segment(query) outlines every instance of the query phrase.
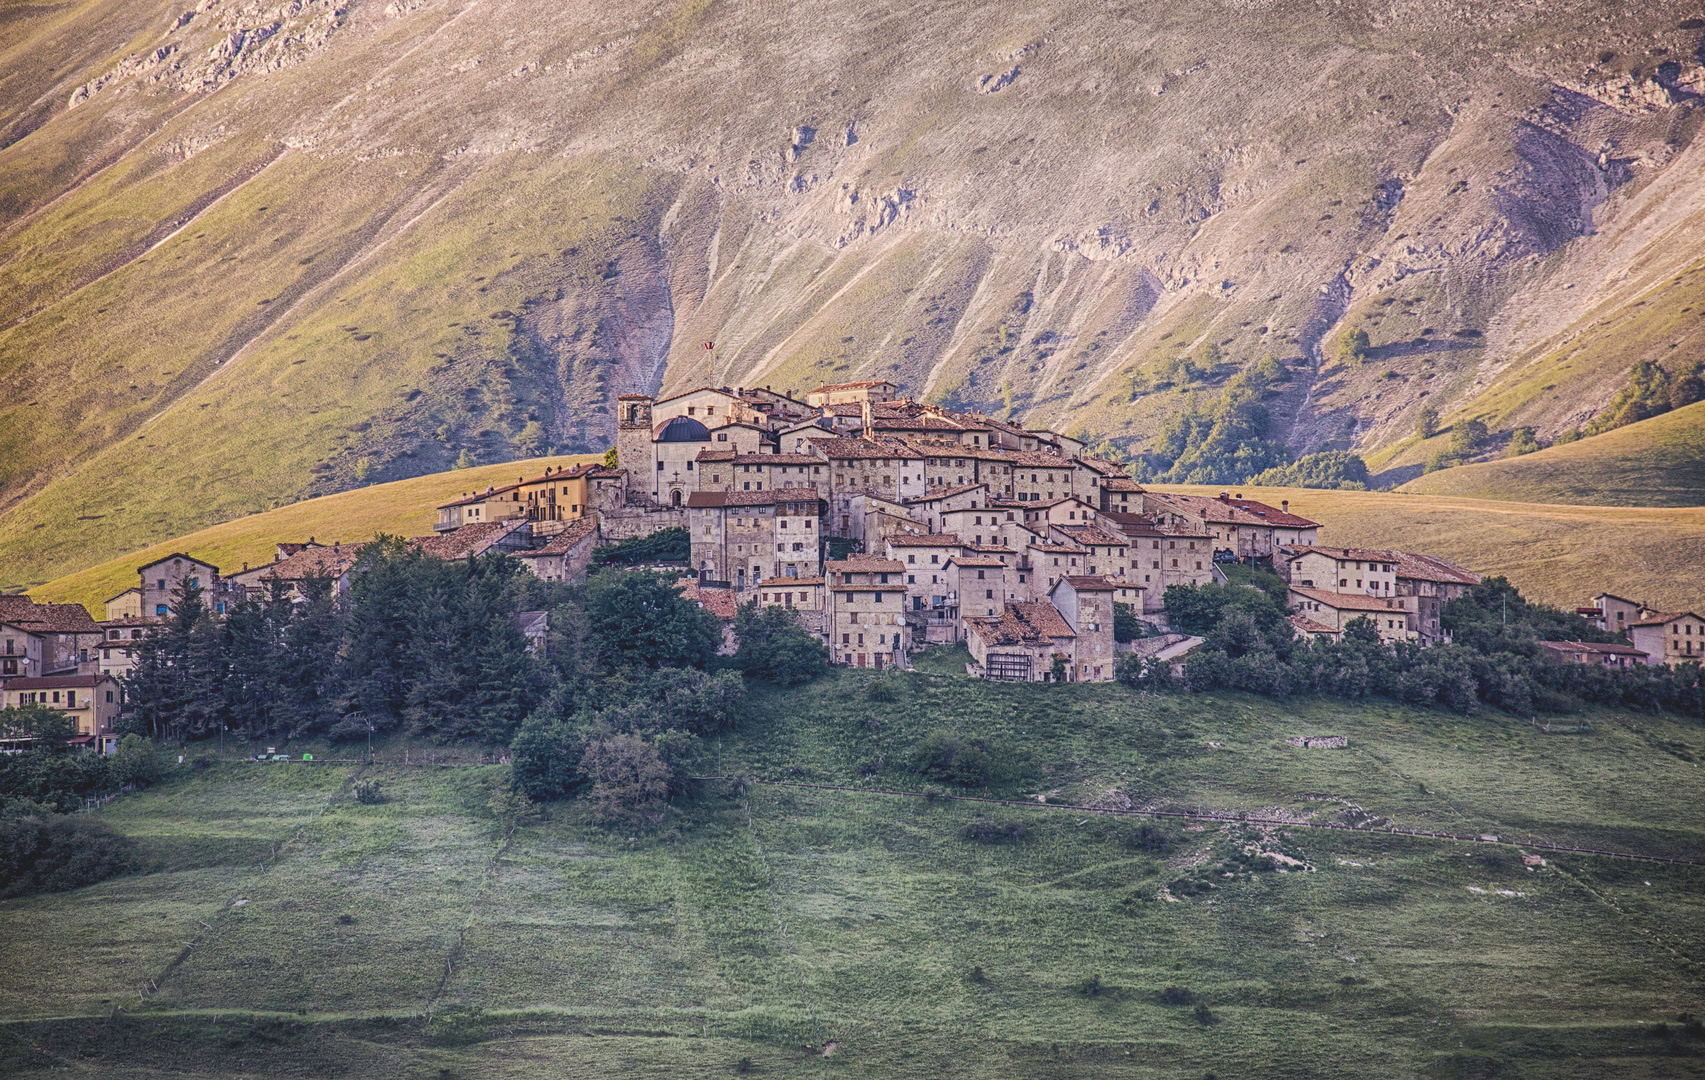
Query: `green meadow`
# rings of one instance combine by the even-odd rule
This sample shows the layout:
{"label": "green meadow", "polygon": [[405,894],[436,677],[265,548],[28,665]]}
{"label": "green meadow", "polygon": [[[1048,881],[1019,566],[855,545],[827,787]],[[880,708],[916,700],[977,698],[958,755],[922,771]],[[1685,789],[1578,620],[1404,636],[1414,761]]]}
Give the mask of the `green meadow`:
{"label": "green meadow", "polygon": [[[1588,732],[1552,735],[1498,713],[1467,718],[1388,705],[1228,696],[1142,696],[1118,686],[993,686],[956,676],[950,652],[903,676],[842,672],[794,691],[756,690],[740,727],[706,755],[699,791],[653,828],[601,827],[575,802],[547,806],[510,828],[490,801],[505,769],[419,742],[381,744],[375,766],[324,760],[334,748],[291,745],[321,761],[259,764],[235,760],[254,747],[195,745],[173,779],[96,811],[144,846],[146,870],[74,892],[0,902],[0,1073],[10,1076],[381,1076],[1316,1077],[1682,1077],[1705,1070],[1705,1037],[1682,1016],[1704,1013],[1705,868],[1538,850],[1549,843],[1705,861],[1705,733],[1698,720],[1592,713]],[[1010,777],[986,792],[1024,806],[954,801],[906,769],[915,744],[937,729],[985,744]],[[1242,811],[1297,827],[1153,819],[1075,809],[1087,806]],[[1500,837],[1497,844],[1401,838],[1377,831],[1386,825]],[[365,806],[350,795],[355,778],[379,779],[386,801]],[[1343,734],[1343,749],[1301,749],[1287,738]]]}

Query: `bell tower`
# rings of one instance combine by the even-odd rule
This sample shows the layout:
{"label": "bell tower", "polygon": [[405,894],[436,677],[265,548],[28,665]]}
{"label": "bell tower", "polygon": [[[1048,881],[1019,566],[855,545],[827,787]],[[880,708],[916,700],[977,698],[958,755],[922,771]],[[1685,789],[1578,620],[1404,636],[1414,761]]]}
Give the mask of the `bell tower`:
{"label": "bell tower", "polygon": [[649,475],[653,465],[652,432],[652,396],[637,395],[622,395],[617,399],[618,413],[618,428],[616,440],[619,467],[628,473],[629,491],[650,491],[653,478]]}

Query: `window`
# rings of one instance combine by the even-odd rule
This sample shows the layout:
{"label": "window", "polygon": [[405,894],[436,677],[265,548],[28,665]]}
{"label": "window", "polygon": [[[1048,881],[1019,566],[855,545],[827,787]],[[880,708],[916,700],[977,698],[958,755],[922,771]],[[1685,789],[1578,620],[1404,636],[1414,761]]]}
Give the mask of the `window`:
{"label": "window", "polygon": [[156,616],[164,616],[168,614],[168,609],[166,604],[156,605]]}
{"label": "window", "polygon": [[110,690],[105,692],[105,699],[107,703],[113,703],[114,699],[114,692]]}
{"label": "window", "polygon": [[656,471],[660,472],[664,470],[664,462],[660,459],[656,464]]}

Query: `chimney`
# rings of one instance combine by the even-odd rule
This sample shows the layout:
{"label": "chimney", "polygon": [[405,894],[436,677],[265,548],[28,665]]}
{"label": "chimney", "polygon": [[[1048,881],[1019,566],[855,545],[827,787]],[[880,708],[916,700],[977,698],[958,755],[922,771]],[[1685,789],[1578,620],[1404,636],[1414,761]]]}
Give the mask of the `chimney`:
{"label": "chimney", "polygon": [[1282,512],[1288,514],[1288,500],[1281,500],[1281,508]]}
{"label": "chimney", "polygon": [[315,543],[315,536],[310,536],[308,543],[311,545]]}

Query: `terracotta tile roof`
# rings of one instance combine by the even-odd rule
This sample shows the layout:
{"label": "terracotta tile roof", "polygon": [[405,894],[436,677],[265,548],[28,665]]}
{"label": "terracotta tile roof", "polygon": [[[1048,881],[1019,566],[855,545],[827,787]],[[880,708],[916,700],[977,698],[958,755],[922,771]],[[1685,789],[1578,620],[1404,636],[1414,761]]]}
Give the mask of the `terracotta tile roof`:
{"label": "terracotta tile roof", "polygon": [[825,583],[822,577],[774,577],[765,579],[758,583],[760,587],[821,586]]}
{"label": "terracotta tile roof", "polygon": [[1398,558],[1396,576],[1401,579],[1434,581],[1453,584],[1472,585],[1480,583],[1481,575],[1463,567],[1434,556],[1397,552]]}
{"label": "terracotta tile roof", "polygon": [[1289,591],[1337,610],[1378,611],[1408,611],[1396,607],[1393,601],[1386,598],[1356,593],[1337,593],[1314,588],[1294,586],[1289,586]]}
{"label": "terracotta tile roof", "polygon": [[900,534],[890,534],[886,542],[895,547],[922,546],[929,547],[962,546],[959,537],[955,534],[948,533],[936,534]]}
{"label": "terracotta tile roof", "polygon": [[1026,468],[1040,468],[1058,470],[1070,470],[1073,465],[1072,459],[1056,454],[1043,451],[1006,451],[1003,456],[1014,464]]}
{"label": "terracotta tile roof", "polygon": [[1048,601],[1026,602],[1009,600],[1000,616],[985,618],[968,617],[963,620],[969,628],[975,629],[988,645],[1041,645],[1054,638],[1076,638],[1075,634],[1054,605]]}
{"label": "terracotta tile roof", "polygon": [[589,515],[571,523],[567,529],[553,538],[541,548],[516,553],[518,557],[525,558],[556,556],[568,554],[578,545],[589,538],[595,537],[599,529],[599,518],[595,515]]}
{"label": "terracotta tile roof", "polygon": [[1313,620],[1300,613],[1289,616],[1289,621],[1296,629],[1305,633],[1335,635],[1341,632]]}
{"label": "terracotta tile roof", "polygon": [[1122,536],[1110,534],[1096,525],[1068,525],[1053,525],[1052,528],[1066,534],[1080,544],[1124,547],[1129,545]]}
{"label": "terracotta tile roof", "polygon": [[1085,555],[1089,554],[1088,549],[1080,546],[1073,541],[1058,542],[1054,541],[1039,541],[1028,544],[1027,547],[1033,550],[1054,554],[1064,554]]}
{"label": "terracotta tile roof", "polygon": [[1129,480],[1128,472],[1125,466],[1103,459],[1087,456],[1080,456],[1075,459],[1077,463],[1106,478]]}
{"label": "terracotta tile roof", "polygon": [[195,558],[181,552],[174,552],[136,568],[139,574],[151,567],[157,566],[171,559],[182,559],[213,570],[217,572],[218,568],[203,560]]}
{"label": "terracotta tile roof", "polygon": [[1115,591],[1119,586],[1115,583],[1102,576],[1082,576],[1066,575],[1063,579],[1079,591]]}
{"label": "terracotta tile roof", "polygon": [[20,596],[0,597],[0,621],[33,634],[60,633],[99,633],[101,628],[81,604],[38,604],[29,598]]}
{"label": "terracotta tile roof", "polygon": [[1559,651],[1592,652],[1592,653],[1642,657],[1647,655],[1645,651],[1626,644],[1612,643],[1596,643],[1565,641],[1549,641],[1541,640],[1537,644]]}
{"label": "terracotta tile roof", "polygon": [[1146,490],[1140,484],[1126,476],[1112,477],[1101,485],[1103,490],[1114,492],[1144,493]]}
{"label": "terracotta tile roof", "polygon": [[[257,585],[275,578],[282,581],[299,581],[316,576],[340,577],[356,565],[360,545],[344,545],[322,546],[317,545],[305,548],[283,560],[231,575],[230,581],[244,586]],[[499,526],[501,522],[464,526],[464,528],[482,529]],[[456,535],[463,530],[458,530],[445,536]]]}
{"label": "terracotta tile roof", "polygon": [[682,578],[676,586],[684,597],[696,603],[705,610],[710,612],[722,621],[733,622],[737,611],[738,603],[733,590],[728,588],[701,587],[695,578]]}
{"label": "terracotta tile roof", "polygon": [[1401,559],[1403,553],[1391,550],[1334,547],[1319,545],[1287,545],[1281,545],[1281,549],[1293,558],[1299,558],[1312,553],[1318,553],[1337,560],[1360,561],[1368,561],[1397,564]]}
{"label": "terracotta tile roof", "polygon": [[1683,618],[1689,618],[1700,619],[1701,617],[1689,611],[1678,611],[1666,613],[1652,613],[1627,625],[1634,626],[1658,626],[1665,625]]}
{"label": "terracotta tile roof", "polygon": [[515,491],[522,486],[520,482],[497,487],[490,487],[482,492],[476,492],[455,501],[440,505],[435,509],[442,509],[482,503]]}
{"label": "terracotta tile roof", "polygon": [[689,509],[711,509],[748,506],[765,506],[790,503],[816,503],[820,501],[816,489],[811,487],[785,487],[762,491],[740,491],[734,492],[712,491],[690,492],[686,505]]}
{"label": "terracotta tile roof", "polygon": [[426,555],[447,561],[461,559],[482,554],[520,528],[531,525],[524,519],[512,519],[503,521],[473,523],[444,534],[411,538],[407,543]]}
{"label": "terracotta tile roof", "polygon": [[825,385],[809,392],[814,394],[857,389],[869,389],[884,386],[893,386],[897,388],[897,384],[883,380],[865,381]]}
{"label": "terracotta tile roof", "polygon": [[1230,497],[1216,498],[1149,491],[1146,495],[1181,513],[1211,521],[1242,525],[1265,525],[1292,528],[1318,528],[1319,523],[1281,510],[1253,500],[1241,500]]}
{"label": "terracotta tile roof", "polygon": [[879,442],[859,438],[831,437],[827,438],[812,438],[812,443],[827,459],[834,460],[902,459],[919,456],[915,450],[901,443]]}
{"label": "terracotta tile roof", "polygon": [[701,463],[724,462],[734,462],[736,455],[735,451],[727,450],[705,449],[698,452],[695,460]]}
{"label": "terracotta tile roof", "polygon": [[845,561],[832,561],[825,563],[825,569],[831,573],[904,573],[905,565],[897,560],[892,560],[864,554],[853,554]]}
{"label": "terracotta tile roof", "polygon": [[620,478],[625,475],[625,470],[618,468],[609,468],[599,464],[588,470],[586,475],[588,479],[607,479]]}
{"label": "terracotta tile roof", "polygon": [[998,558],[979,555],[973,556],[958,555],[950,558],[947,562],[962,567],[985,568],[1005,568],[1006,564]]}

